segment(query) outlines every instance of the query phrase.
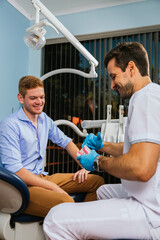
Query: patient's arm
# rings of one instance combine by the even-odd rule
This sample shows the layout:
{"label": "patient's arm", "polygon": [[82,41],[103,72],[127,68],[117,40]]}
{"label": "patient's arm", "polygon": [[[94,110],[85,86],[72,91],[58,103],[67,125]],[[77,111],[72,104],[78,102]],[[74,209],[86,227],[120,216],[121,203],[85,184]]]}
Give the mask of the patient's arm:
{"label": "patient's arm", "polygon": [[77,153],[79,150],[79,149],[73,142],[69,142],[69,143],[66,148],[67,151],[70,155],[78,164],[78,165],[83,168],[82,169],[76,172],[73,176],[73,180],[74,182],[77,178],[79,184],[80,183],[81,183],[85,181],[86,179],[87,181],[87,176],[89,172],[90,171],[88,171],[85,169],[84,169],[77,159]]}
{"label": "patient's arm", "polygon": [[69,142],[66,148],[67,151],[72,158],[81,166],[79,163],[79,161],[77,159],[77,153],[79,150],[79,149],[72,141],[70,142]]}
{"label": "patient's arm", "polygon": [[24,168],[21,168],[20,170],[15,173],[29,186],[35,186],[45,188],[49,190],[56,191],[58,192],[68,194],[56,184],[52,182],[39,177],[28,170]]}

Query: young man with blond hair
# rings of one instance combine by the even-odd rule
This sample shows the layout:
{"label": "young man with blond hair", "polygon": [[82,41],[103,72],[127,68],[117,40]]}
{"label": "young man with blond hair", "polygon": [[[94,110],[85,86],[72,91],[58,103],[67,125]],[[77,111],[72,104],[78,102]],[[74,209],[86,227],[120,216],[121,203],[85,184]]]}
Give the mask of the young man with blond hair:
{"label": "young man with blond hair", "polygon": [[3,166],[7,169],[17,174],[28,186],[30,193],[30,201],[28,206],[24,212],[28,214],[44,217],[53,206],[65,202],[75,202],[69,194],[77,192],[86,192],[85,201],[89,201],[96,200],[96,191],[98,187],[102,185],[104,181],[101,177],[91,174],[83,168],[74,174],[70,173],[65,174],[61,173],[54,174],[49,176],[42,168],[43,164],[43,159],[45,155],[48,139],[67,150],[71,157],[76,160],[78,149],[76,145],[73,143],[71,138],[67,137],[43,111],[45,100],[45,96],[43,84],[41,80],[33,76],[23,76],[19,82],[19,92],[17,97],[22,106],[18,111],[5,119],[0,126],[0,156]]}

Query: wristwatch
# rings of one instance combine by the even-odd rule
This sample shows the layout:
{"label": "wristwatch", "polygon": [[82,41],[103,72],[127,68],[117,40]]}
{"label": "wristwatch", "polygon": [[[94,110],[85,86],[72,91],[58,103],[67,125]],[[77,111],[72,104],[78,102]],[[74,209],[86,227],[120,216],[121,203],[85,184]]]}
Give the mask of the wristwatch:
{"label": "wristwatch", "polygon": [[100,171],[99,168],[99,159],[100,155],[99,155],[97,156],[96,156],[93,163],[93,167],[96,171]]}

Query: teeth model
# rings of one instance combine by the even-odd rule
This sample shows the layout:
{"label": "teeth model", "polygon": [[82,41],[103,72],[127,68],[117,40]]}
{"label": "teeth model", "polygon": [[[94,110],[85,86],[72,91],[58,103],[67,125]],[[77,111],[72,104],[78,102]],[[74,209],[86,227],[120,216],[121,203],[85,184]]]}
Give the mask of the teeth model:
{"label": "teeth model", "polygon": [[88,145],[83,146],[83,147],[79,152],[78,150],[77,156],[84,155],[84,154],[88,154],[92,151],[86,146]]}

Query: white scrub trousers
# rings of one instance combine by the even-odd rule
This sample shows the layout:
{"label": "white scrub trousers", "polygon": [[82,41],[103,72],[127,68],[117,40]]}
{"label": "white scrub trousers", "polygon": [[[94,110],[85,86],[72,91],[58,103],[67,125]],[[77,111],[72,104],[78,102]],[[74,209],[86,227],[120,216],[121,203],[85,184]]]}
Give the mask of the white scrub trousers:
{"label": "white scrub trousers", "polygon": [[45,218],[43,227],[47,240],[73,240],[96,239],[129,239],[152,240],[150,239],[159,240],[160,238],[160,229],[158,234],[158,231],[153,228],[148,222],[144,211],[141,204],[132,198],[128,197],[127,193],[123,191],[121,184],[113,184],[111,185],[103,185],[98,189],[97,194],[99,200],[91,202],[79,203],[63,203],[56,206],[51,209]]}

